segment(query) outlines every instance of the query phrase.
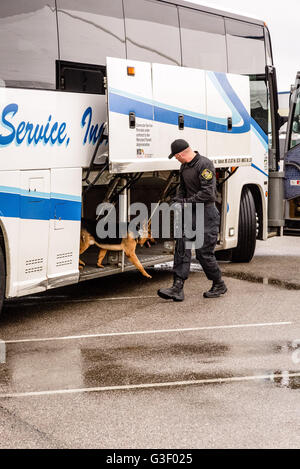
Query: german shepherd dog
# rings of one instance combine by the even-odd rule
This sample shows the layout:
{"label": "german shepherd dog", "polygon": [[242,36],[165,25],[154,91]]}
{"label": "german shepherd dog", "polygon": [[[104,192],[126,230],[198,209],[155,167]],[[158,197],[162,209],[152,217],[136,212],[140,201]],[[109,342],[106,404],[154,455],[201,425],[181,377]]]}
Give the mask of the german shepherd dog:
{"label": "german shepherd dog", "polygon": [[[90,246],[95,245],[100,249],[98,257],[97,266],[100,268],[105,268],[102,264],[107,251],[124,251],[125,254],[132,263],[142,274],[144,276],[148,278],[152,278],[145,270],[135,253],[137,245],[143,246],[146,243],[155,243],[148,229],[144,231],[145,236],[140,237],[136,239],[131,232],[127,234],[126,238],[118,239],[114,239],[112,244],[112,239],[99,239],[96,232],[96,221],[92,221],[84,219],[83,218],[81,226],[80,249],[80,255],[84,253]],[[82,269],[85,264],[80,258],[79,261],[79,268]]]}

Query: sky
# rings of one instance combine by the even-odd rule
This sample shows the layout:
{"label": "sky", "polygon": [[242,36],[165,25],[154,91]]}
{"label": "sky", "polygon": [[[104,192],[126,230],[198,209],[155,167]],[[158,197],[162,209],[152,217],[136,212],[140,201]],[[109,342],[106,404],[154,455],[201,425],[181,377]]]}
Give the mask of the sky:
{"label": "sky", "polygon": [[278,91],[289,91],[291,84],[295,83],[296,74],[300,67],[300,4],[300,0],[286,0],[283,2],[278,2],[274,0],[251,0],[251,2],[243,0],[189,0],[190,2],[208,6],[240,14],[265,21],[269,28],[271,36],[273,49],[274,63],[277,70],[278,86]]}

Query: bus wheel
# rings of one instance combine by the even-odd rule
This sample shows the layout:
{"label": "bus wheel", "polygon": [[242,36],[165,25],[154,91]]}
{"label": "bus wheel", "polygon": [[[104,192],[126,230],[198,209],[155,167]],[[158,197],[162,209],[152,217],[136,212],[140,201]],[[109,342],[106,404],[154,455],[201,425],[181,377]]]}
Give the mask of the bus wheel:
{"label": "bus wheel", "polygon": [[1,315],[4,299],[5,295],[6,283],[6,275],[5,260],[2,247],[0,245],[0,315]]}
{"label": "bus wheel", "polygon": [[232,262],[249,262],[252,260],[255,250],[256,245],[257,223],[255,203],[251,192],[249,188],[245,187],[242,192],[240,207],[239,222],[238,240],[238,244],[236,248],[232,249]]}

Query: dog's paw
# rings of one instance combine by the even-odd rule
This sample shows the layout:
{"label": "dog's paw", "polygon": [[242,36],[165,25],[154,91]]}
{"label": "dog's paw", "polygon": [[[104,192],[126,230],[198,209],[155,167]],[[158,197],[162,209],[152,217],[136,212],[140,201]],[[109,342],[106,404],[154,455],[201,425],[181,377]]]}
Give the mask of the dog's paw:
{"label": "dog's paw", "polygon": [[152,279],[152,276],[148,274],[147,273],[146,278],[151,279]]}
{"label": "dog's paw", "polygon": [[105,267],[101,264],[96,263],[98,264],[97,265],[98,267],[103,269]]}

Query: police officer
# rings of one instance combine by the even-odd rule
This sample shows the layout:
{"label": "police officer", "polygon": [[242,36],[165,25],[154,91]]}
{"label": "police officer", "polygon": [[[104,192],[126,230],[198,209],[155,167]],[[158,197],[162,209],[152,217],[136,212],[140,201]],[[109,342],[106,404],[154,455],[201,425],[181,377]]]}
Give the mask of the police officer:
{"label": "police officer", "polygon": [[[196,258],[200,263],[207,278],[213,282],[212,288],[203,295],[206,298],[215,298],[219,297],[227,292],[227,287],[222,279],[222,275],[215,256],[214,252],[217,241],[219,229],[220,219],[219,213],[215,205],[216,195],[216,183],[215,170],[212,161],[193,151],[185,140],[178,139],[174,141],[171,146],[171,152],[169,159],[174,157],[181,163],[180,174],[180,185],[177,195],[173,201],[180,204],[190,203],[194,205],[197,203],[204,203],[204,241],[203,245],[200,249],[196,249]],[[158,290],[158,295],[164,299],[172,299],[175,301],[184,301],[184,293],[183,289],[185,280],[189,277],[191,258],[191,249],[186,249],[184,238],[177,240],[175,250],[173,271],[174,275],[174,282],[172,288],[162,289]]]}

